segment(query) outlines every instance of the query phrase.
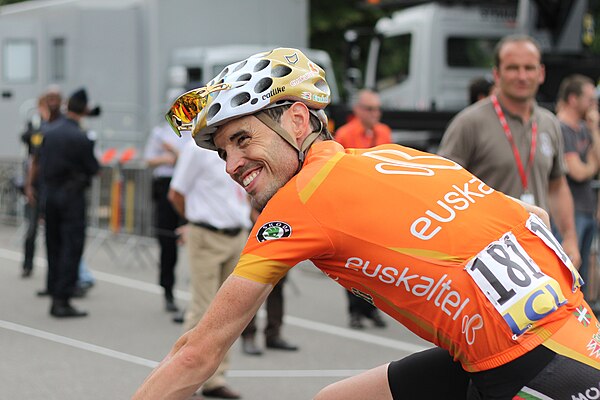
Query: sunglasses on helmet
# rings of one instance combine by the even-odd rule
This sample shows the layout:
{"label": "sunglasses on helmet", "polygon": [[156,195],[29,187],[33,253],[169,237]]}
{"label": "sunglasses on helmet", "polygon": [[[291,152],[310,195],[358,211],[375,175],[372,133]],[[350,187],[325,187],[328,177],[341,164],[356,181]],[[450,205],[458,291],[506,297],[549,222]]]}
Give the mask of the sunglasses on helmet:
{"label": "sunglasses on helmet", "polygon": [[185,92],[176,99],[165,116],[169,124],[178,136],[181,136],[181,131],[185,131],[192,130],[193,126],[193,121],[198,114],[203,110],[207,103],[208,96],[212,93],[217,91],[230,89],[232,85],[227,83],[219,83],[214,85],[210,85]]}

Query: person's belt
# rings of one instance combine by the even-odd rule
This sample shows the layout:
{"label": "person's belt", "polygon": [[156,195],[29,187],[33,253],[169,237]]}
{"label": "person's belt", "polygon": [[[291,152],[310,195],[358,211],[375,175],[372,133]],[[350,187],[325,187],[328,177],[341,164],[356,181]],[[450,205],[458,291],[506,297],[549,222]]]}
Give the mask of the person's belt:
{"label": "person's belt", "polygon": [[213,232],[221,234],[228,236],[236,236],[241,232],[243,228],[242,227],[230,228],[217,228],[207,223],[201,222],[191,222],[194,226],[198,226],[199,227],[204,228]]}

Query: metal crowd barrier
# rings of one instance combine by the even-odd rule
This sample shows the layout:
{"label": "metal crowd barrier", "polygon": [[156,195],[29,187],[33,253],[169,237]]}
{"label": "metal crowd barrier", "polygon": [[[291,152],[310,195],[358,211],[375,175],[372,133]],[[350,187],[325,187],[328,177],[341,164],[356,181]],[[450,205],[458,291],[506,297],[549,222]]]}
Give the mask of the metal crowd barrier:
{"label": "metal crowd barrier", "polygon": [[[110,257],[111,261],[124,265],[156,263],[156,244],[153,224],[154,218],[153,205],[151,197],[151,171],[140,161],[135,160],[125,163],[115,163],[103,166],[98,175],[94,178],[88,191],[87,228],[88,237],[85,250],[85,257],[91,257],[99,250],[105,251]],[[18,183],[24,176],[23,160],[0,160],[0,222],[6,224],[18,227],[13,241],[20,244],[25,233],[27,222],[24,215],[25,198],[18,188]],[[43,241],[43,230],[39,235]]]}
{"label": "metal crowd barrier", "polygon": [[13,160],[0,160],[0,221],[7,224],[16,225],[22,221],[24,212],[24,200],[19,188],[24,180],[24,168],[23,161]]}

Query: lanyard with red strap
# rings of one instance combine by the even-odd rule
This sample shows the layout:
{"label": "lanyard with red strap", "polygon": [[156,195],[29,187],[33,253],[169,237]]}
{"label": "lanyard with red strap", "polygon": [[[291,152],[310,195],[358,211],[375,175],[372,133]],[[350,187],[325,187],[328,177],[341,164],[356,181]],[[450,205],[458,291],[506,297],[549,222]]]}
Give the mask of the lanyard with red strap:
{"label": "lanyard with red strap", "polygon": [[503,111],[496,96],[492,94],[491,99],[493,106],[507,138],[512,148],[514,157],[517,165],[524,190],[527,191],[528,185],[528,180],[527,176],[530,168],[533,164],[537,140],[537,122],[533,119],[531,128],[532,132],[531,145],[529,159],[526,165],[527,170],[524,167],[521,160],[520,154],[514,140],[513,136],[509,127]]}

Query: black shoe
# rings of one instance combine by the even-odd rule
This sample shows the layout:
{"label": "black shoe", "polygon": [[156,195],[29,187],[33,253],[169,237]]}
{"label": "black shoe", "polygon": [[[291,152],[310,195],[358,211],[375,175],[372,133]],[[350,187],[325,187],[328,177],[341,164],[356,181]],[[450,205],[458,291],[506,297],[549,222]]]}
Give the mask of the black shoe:
{"label": "black shoe", "polygon": [[182,312],[178,313],[172,318],[172,320],[173,322],[179,324],[183,324],[184,320],[184,313]]}
{"label": "black shoe", "polygon": [[166,299],[165,303],[165,307],[166,311],[171,312],[178,312],[179,310],[173,299]]}
{"label": "black shoe", "polygon": [[350,320],[349,324],[350,328],[355,329],[364,329],[365,327],[361,320],[361,316],[358,314],[351,314],[350,316]]}
{"label": "black shoe", "polygon": [[266,342],[266,347],[270,349],[275,349],[289,351],[296,351],[298,350],[298,346],[293,345],[288,342],[284,339],[277,337],[279,338],[267,339]]}
{"label": "black shoe", "polygon": [[258,356],[262,355],[262,351],[257,347],[255,343],[254,338],[242,338],[242,350],[245,354],[249,355]]}
{"label": "black shoe", "polygon": [[226,386],[221,386],[214,389],[208,390],[202,390],[202,395],[206,397],[214,398],[233,399],[238,399],[242,397],[239,393],[235,392]]}
{"label": "black shoe", "polygon": [[22,271],[21,276],[23,278],[27,278],[31,276],[32,274],[32,268],[30,267],[24,267]]}
{"label": "black shoe", "polygon": [[84,311],[80,311],[72,306],[67,302],[62,302],[60,303],[53,303],[50,312],[51,315],[58,318],[80,317],[84,317],[88,315],[88,313]]}
{"label": "black shoe", "polygon": [[36,294],[38,297],[42,297],[49,296],[50,294],[50,292],[46,289],[42,290],[40,290],[36,292]]}
{"label": "black shoe", "polygon": [[382,319],[380,314],[377,312],[373,312],[369,318],[370,319],[371,319],[375,327],[382,328],[386,327],[387,326],[386,322]]}

